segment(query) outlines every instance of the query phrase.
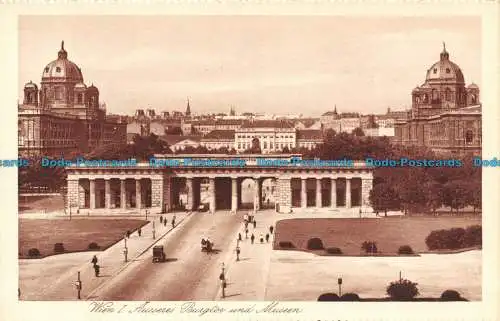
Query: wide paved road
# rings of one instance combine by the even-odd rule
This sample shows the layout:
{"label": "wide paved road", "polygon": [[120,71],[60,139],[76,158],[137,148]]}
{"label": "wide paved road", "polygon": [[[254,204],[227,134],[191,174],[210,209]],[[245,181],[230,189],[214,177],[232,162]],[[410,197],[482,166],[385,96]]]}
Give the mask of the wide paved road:
{"label": "wide paved road", "polygon": [[[168,262],[161,263],[152,263],[152,249],[130,264],[126,269],[109,281],[87,299],[94,300],[135,300],[160,301],[215,300],[219,287],[219,281],[218,277],[221,271],[221,265],[234,250],[235,237],[242,225],[242,214],[233,215],[226,211],[219,211],[214,214],[202,213],[193,213],[194,217],[190,218],[169,234],[166,239],[157,243],[164,245]],[[202,236],[209,237],[215,244],[215,249],[222,250],[215,254],[202,253],[200,241]]]}

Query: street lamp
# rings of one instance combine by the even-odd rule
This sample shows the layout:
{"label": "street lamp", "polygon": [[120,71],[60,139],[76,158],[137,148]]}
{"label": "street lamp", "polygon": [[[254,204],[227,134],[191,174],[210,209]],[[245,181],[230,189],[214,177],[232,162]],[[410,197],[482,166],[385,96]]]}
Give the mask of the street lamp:
{"label": "street lamp", "polygon": [[341,292],[342,290],[341,288],[342,284],[342,278],[340,277],[338,278],[339,294],[339,298],[342,294],[342,292]]}
{"label": "street lamp", "polygon": [[78,271],[77,282],[76,280],[75,285],[77,292],[77,299],[79,299],[80,301],[81,297],[82,283],[80,276],[80,271]]}
{"label": "street lamp", "polygon": [[128,261],[127,256],[128,254],[127,239],[128,238],[124,237],[124,251],[123,249],[124,257],[124,262],[127,262]]}

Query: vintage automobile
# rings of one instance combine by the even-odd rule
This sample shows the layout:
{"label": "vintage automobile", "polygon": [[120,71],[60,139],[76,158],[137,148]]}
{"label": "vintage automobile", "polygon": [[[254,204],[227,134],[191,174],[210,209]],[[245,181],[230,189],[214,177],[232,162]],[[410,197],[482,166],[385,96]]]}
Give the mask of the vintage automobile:
{"label": "vintage automobile", "polygon": [[198,212],[206,212],[210,209],[209,208],[208,204],[200,204],[198,208]]}
{"label": "vintage automobile", "polygon": [[160,245],[158,245],[153,247],[153,255],[152,262],[154,263],[161,262],[165,262],[166,258],[165,252],[164,251],[164,247]]}

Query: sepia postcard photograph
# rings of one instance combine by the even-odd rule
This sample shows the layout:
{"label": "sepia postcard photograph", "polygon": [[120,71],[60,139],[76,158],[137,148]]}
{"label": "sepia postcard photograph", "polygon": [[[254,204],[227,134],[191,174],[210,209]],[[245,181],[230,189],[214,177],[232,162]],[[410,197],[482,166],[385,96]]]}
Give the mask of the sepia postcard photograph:
{"label": "sepia postcard photograph", "polygon": [[[17,14],[13,47],[18,80],[11,84],[18,102],[8,100],[10,131],[1,138],[15,143],[14,152],[1,154],[2,170],[14,177],[15,199],[3,199],[14,206],[11,219],[13,263],[18,292],[5,294],[21,309],[39,303],[58,320],[72,319],[71,308],[59,316],[54,309],[67,303],[90,318],[98,317],[179,319],[190,318],[281,320],[309,320],[315,307],[337,314],[323,314],[323,318],[352,320],[362,307],[383,313],[386,307],[409,307],[413,312],[426,303],[442,314],[453,304],[457,309],[434,319],[455,320],[460,309],[470,309],[461,316],[496,319],[481,308],[498,297],[497,279],[490,278],[497,263],[497,219],[487,221],[498,212],[498,140],[495,90],[497,78],[488,79],[489,62],[486,42],[493,43],[482,15],[384,15],[178,14],[47,14]],[[402,309],[389,318],[412,320]]]}

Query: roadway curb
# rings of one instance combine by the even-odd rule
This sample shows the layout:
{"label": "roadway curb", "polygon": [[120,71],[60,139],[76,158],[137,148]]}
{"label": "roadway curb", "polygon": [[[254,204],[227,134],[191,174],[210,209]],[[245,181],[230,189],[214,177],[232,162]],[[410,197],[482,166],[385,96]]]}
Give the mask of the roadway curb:
{"label": "roadway curb", "polygon": [[145,253],[152,247],[180,225],[182,223],[195,216],[190,212],[185,216],[184,216],[174,228],[171,228],[156,239],[143,251],[134,257],[128,260],[128,262],[121,267],[119,269],[113,276],[99,285],[87,295],[85,297],[85,301],[89,300],[89,297],[93,295],[96,292],[107,284],[112,280],[119,274],[124,270],[133,262],[139,257]]}

